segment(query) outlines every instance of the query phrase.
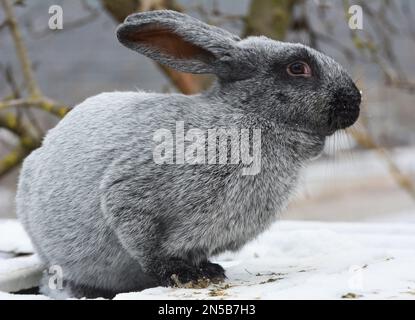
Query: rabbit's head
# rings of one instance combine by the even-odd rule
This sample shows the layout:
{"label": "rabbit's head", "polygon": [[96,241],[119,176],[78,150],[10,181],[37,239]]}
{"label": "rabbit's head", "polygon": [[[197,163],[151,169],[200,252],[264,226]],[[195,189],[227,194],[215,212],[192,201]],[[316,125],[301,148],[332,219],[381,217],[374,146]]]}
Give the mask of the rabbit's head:
{"label": "rabbit's head", "polygon": [[126,46],[159,62],[183,72],[215,74],[220,81],[214,94],[233,105],[240,106],[246,112],[253,113],[263,118],[280,123],[288,129],[324,136],[330,135],[337,130],[351,126],[358,118],[361,99],[361,94],[346,71],[338,63],[321,53],[303,45],[275,41],[265,37],[250,37],[242,40],[237,36],[217,27],[211,26],[187,15],[172,11],[154,11],[130,15],[117,30],[118,40]]}

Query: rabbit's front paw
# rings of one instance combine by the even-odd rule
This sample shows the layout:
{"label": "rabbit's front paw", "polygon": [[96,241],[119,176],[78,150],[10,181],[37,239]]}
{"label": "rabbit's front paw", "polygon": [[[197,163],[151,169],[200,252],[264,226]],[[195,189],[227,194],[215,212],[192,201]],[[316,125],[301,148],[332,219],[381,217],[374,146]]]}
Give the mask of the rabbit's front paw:
{"label": "rabbit's front paw", "polygon": [[184,286],[188,283],[195,283],[204,277],[201,269],[183,260],[179,259],[172,259],[162,266],[162,270],[160,270],[159,277],[161,284],[165,286],[173,286],[180,287]]}
{"label": "rabbit's front paw", "polygon": [[218,264],[212,263],[208,261],[201,263],[199,267],[202,271],[205,277],[211,280],[211,282],[215,283],[220,282],[226,279],[225,271],[222,266]]}

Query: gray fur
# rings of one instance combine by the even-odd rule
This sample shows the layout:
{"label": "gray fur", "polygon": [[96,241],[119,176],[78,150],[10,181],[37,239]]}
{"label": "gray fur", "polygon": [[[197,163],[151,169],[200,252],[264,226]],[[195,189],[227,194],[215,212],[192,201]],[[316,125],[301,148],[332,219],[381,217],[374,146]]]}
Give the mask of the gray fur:
{"label": "gray fur", "polygon": [[[351,125],[357,118],[361,96],[346,71],[329,57],[302,45],[278,42],[264,37],[253,37],[242,40],[223,30],[206,25],[193,18],[171,11],[132,14],[119,28],[118,37],[127,46],[180,70],[215,73],[220,79],[210,90],[200,95],[162,94],[138,92],[122,92],[104,93],[86,100],[71,111],[46,137],[41,147],[30,155],[24,162],[20,177],[17,198],[17,212],[31,238],[38,253],[47,265],[60,265],[63,269],[67,293],[73,296],[110,296],[119,292],[138,290],[151,286],[170,284],[170,277],[175,272],[181,281],[194,280],[203,276],[220,278],[224,276],[222,267],[207,262],[209,257],[227,250],[237,250],[267,228],[285,208],[295,187],[300,169],[323,150],[325,138],[336,130]],[[153,134],[160,128],[175,130],[175,121],[184,121],[186,128],[256,128],[262,131],[261,172],[256,175],[241,175],[241,164],[214,165],[157,164],[152,160]],[[143,44],[124,41],[123,30],[140,32],[142,24],[165,25],[178,35],[212,53],[213,59],[197,57],[188,60],[166,57]],[[315,72],[312,78],[292,78],[286,74],[286,64],[296,60],[307,60]]]}

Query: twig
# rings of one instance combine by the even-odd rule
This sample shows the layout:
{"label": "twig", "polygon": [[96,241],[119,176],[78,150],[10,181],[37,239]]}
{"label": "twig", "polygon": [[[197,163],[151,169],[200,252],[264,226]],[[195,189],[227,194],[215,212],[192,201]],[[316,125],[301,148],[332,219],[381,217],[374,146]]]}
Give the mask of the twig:
{"label": "twig", "polygon": [[6,19],[14,41],[18,58],[21,65],[22,70],[26,85],[29,91],[29,94],[33,97],[37,97],[41,95],[41,93],[34,78],[32,66],[27,54],[27,50],[23,41],[20,29],[18,24],[14,13],[13,8],[9,0],[0,0],[4,10]]}
{"label": "twig", "polygon": [[70,108],[62,104],[60,104],[48,98],[44,97],[40,97],[36,98],[31,98],[17,99],[6,101],[0,101],[0,110],[16,107],[34,107],[44,111],[55,115],[59,117],[62,117],[66,115],[66,113],[70,111]]}
{"label": "twig", "polygon": [[[0,102],[0,111],[4,111],[8,109],[17,108],[17,115],[11,112],[0,114],[0,127],[4,128],[19,137],[19,143],[13,150],[0,160],[0,176],[2,176],[21,163],[26,156],[40,145],[41,137],[35,136],[32,132],[32,126],[36,126],[34,118],[30,118],[30,113],[29,108],[34,107],[62,118],[70,109],[66,106],[58,103],[42,95],[35,79],[31,62],[28,56],[27,50],[22,38],[20,28],[17,22],[10,0],[0,0],[5,13],[6,23],[11,33],[12,38],[15,45],[17,56],[21,66],[25,87],[28,92],[28,98],[21,98],[21,93],[11,74],[7,74],[6,68],[6,77],[13,92],[9,98]],[[31,121],[31,126],[21,122],[21,111],[29,112],[28,116]]]}
{"label": "twig", "polygon": [[11,132],[16,135],[20,137],[30,137],[31,135],[28,129],[24,126],[20,125],[16,117],[13,113],[9,112],[5,114],[0,114],[0,127],[5,128],[6,128]]}
{"label": "twig", "polygon": [[0,126],[7,129],[14,134],[19,137],[19,143],[16,147],[0,160],[0,176],[4,175],[10,171],[19,164],[21,163],[26,156],[40,145],[40,140],[33,138],[29,130],[24,126],[20,124],[14,114],[8,113],[4,115],[0,113]]}
{"label": "twig", "polygon": [[[14,76],[12,69],[10,65],[6,66],[5,71],[4,70],[6,80],[12,92],[11,97],[10,99],[6,99],[9,100],[16,99],[20,99],[22,95],[21,94],[21,90]],[[33,126],[37,133],[37,137],[40,139],[44,134],[41,126],[32,112],[31,109],[27,108],[20,108],[16,111],[21,112],[22,110],[25,115],[26,115],[30,122]]]}
{"label": "twig", "polygon": [[29,155],[31,151],[35,149],[36,148],[30,149],[26,147],[21,145],[16,146],[16,147],[0,160],[0,176],[3,176],[9,172],[17,166],[23,161],[25,157]]}

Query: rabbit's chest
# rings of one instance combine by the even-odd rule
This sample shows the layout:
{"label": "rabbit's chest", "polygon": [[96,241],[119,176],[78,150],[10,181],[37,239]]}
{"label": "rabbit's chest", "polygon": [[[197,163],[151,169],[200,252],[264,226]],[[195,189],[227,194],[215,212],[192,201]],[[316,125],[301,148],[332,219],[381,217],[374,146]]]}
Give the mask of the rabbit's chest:
{"label": "rabbit's chest", "polygon": [[296,184],[298,174],[294,171],[277,172],[273,171],[265,171],[257,177],[248,177],[248,179],[243,179],[238,183],[238,187],[233,190],[229,190],[229,197],[226,202],[222,202],[223,206],[222,215],[227,218],[223,220],[223,235],[222,239],[217,239],[221,242],[217,247],[224,247],[225,250],[236,250],[257,236],[273,223],[277,220],[279,213],[286,207],[292,191]]}

